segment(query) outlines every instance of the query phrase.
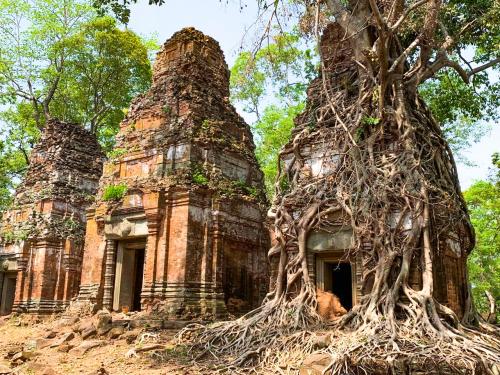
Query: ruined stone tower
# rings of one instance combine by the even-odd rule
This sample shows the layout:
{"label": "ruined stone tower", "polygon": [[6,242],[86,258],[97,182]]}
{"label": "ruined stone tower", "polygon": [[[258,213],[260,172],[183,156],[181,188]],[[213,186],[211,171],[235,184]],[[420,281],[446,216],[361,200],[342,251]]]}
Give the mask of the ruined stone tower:
{"label": "ruined stone tower", "polygon": [[102,171],[103,157],[100,147],[94,136],[78,125],[51,120],[47,123],[40,140],[31,153],[29,168],[23,181],[16,191],[13,205],[3,216],[0,229],[0,315],[7,314],[13,311],[45,314],[63,310],[77,293],[81,272],[86,210],[93,200]]}
{"label": "ruined stone tower", "polygon": [[[298,168],[298,184],[308,184],[318,180],[330,180],[334,181],[342,154],[337,150],[332,148],[330,141],[338,135],[339,130],[335,126],[335,116],[329,109],[328,100],[335,100],[336,91],[353,89],[352,94],[346,101],[354,102],[358,100],[356,87],[357,81],[357,68],[353,55],[353,51],[343,29],[335,23],[331,23],[325,29],[322,35],[320,49],[323,68],[321,76],[312,81],[308,88],[306,108],[294,121],[295,125],[289,142],[285,146],[280,158],[284,171],[283,176],[293,176]],[[318,289],[332,292],[338,296],[343,306],[348,310],[358,303],[364,295],[369,294],[371,289],[370,280],[362,287],[363,275],[369,269],[359,251],[354,253],[355,246],[350,216],[340,210],[329,214],[324,219],[325,225],[309,233],[307,240],[307,250],[309,274]],[[461,318],[466,304],[465,292],[467,288],[466,267],[467,251],[462,251],[460,244],[461,238],[467,238],[464,229],[459,222],[446,233],[442,233],[437,246],[440,250],[440,256],[433,259],[434,287],[434,295],[437,300],[450,308]],[[419,257],[412,258],[409,284],[416,290],[421,289],[422,281],[419,269]],[[391,220],[395,225],[400,221],[405,230],[410,230],[412,218],[408,215],[402,217],[401,212],[392,212]],[[285,205],[291,212],[298,213],[304,210],[303,204],[297,205],[294,199],[287,200],[279,202]],[[371,242],[362,243],[363,252],[373,252]],[[270,273],[277,274],[278,264],[273,259]],[[287,194],[286,185],[282,180],[283,193],[280,199]],[[302,164],[296,162],[297,153],[304,159]],[[287,251],[293,253],[298,250],[289,245]],[[325,91],[325,85],[331,89],[328,96]],[[472,249],[470,244],[465,248]]]}
{"label": "ruined stone tower", "polygon": [[78,299],[114,310],[135,310],[158,311],[168,316],[207,314],[217,316],[226,313],[226,304],[246,309],[256,306],[262,299],[267,286],[266,250],[268,246],[268,238],[264,225],[263,175],[256,162],[251,131],[229,102],[229,72],[219,45],[215,40],[192,28],[187,28],[173,35],[157,55],[151,89],[134,100],[119,132],[113,158],[105,166],[96,204],[88,213],[88,219],[82,282]]}

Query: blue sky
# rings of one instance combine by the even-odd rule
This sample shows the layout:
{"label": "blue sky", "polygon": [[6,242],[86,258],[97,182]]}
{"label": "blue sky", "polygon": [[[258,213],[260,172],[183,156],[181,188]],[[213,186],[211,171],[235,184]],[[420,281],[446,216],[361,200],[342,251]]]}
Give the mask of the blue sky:
{"label": "blue sky", "polygon": [[[167,0],[163,6],[159,7],[153,5],[149,6],[145,0],[139,0],[139,3],[132,6],[129,28],[140,34],[147,35],[155,34],[161,44],[174,33],[185,27],[194,27],[217,40],[224,51],[228,65],[232,65],[236,58],[246,30],[250,28],[255,21],[257,13],[256,1],[248,1],[248,5],[240,12],[239,0],[230,0],[227,5],[225,0]],[[245,39],[249,39],[253,35],[249,35]]]}
{"label": "blue sky", "polygon": [[[145,35],[155,34],[161,44],[174,33],[184,27],[192,26],[216,39],[220,44],[225,54],[228,65],[232,65],[242,44],[251,42],[256,36],[256,31],[252,30],[243,38],[246,32],[252,25],[256,19],[257,9],[254,1],[248,1],[248,6],[241,11],[238,0],[229,0],[228,5],[225,0],[167,0],[165,5],[160,7],[147,5],[147,1],[143,0],[131,8],[131,19],[129,27],[136,32]],[[462,164],[458,164],[459,174],[462,189],[466,189],[474,180],[486,178],[491,164],[491,155],[496,151],[500,151],[500,128],[497,124],[493,124],[491,133],[468,149],[464,151],[464,155],[476,165],[472,167]],[[240,114],[248,121],[253,120],[239,109]]]}
{"label": "blue sky", "polygon": [[[139,4],[133,5],[131,9],[131,17],[129,28],[142,35],[155,35],[161,44],[175,32],[185,27],[193,26],[206,34],[211,36],[219,42],[225,54],[227,63],[230,67],[235,60],[242,44],[249,44],[260,36],[255,28],[252,28],[257,15],[256,1],[246,1],[247,5],[242,11],[238,0],[169,0],[161,7],[147,5],[147,0],[139,0]],[[491,155],[496,151],[500,151],[500,127],[494,124],[492,132],[463,153],[469,160],[475,163],[474,167],[458,164],[459,174],[462,189],[466,189],[474,180],[486,178],[491,164]],[[239,112],[248,122],[252,122],[252,117],[247,115],[239,108]],[[2,131],[2,125],[0,121],[0,134]]]}

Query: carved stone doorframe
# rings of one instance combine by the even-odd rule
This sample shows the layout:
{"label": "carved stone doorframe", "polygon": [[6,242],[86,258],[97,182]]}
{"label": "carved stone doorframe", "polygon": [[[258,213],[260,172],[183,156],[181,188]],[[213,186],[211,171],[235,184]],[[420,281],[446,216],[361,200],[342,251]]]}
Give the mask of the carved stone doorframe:
{"label": "carved stone doorframe", "polygon": [[350,264],[351,268],[351,277],[352,299],[352,305],[355,306],[359,300],[361,293],[361,287],[358,282],[357,266],[355,262],[345,259],[345,251],[332,251],[328,252],[316,253],[315,257],[316,261],[316,268],[315,272],[317,289],[326,290],[325,286],[329,281],[329,276],[326,271],[327,266],[342,263]]}

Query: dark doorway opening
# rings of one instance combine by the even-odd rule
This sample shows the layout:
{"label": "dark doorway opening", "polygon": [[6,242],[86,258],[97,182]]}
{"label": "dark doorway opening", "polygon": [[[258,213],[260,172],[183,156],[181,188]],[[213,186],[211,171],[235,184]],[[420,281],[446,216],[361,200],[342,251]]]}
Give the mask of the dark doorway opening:
{"label": "dark doorway opening", "polygon": [[141,295],[143,284],[145,252],[145,245],[143,241],[137,241],[135,242],[123,242],[118,244],[116,264],[113,305],[113,310],[126,312],[131,311],[141,311]]}
{"label": "dark doorway opening", "polygon": [[16,274],[4,273],[5,274],[0,274],[0,278],[4,278],[3,279],[2,287],[0,291],[0,315],[9,315],[12,311],[13,305],[15,297],[16,281]]}
{"label": "dark doorway opening", "polygon": [[139,250],[135,250],[135,265],[134,276],[135,274],[133,297],[133,302],[132,311],[141,311],[141,293],[143,284],[144,264],[144,258],[145,252],[144,248]]}
{"label": "dark doorway opening", "polygon": [[329,265],[331,272],[332,277],[331,282],[331,290],[339,299],[342,305],[346,310],[350,310],[353,306],[352,279],[352,269],[350,263],[333,263]]}

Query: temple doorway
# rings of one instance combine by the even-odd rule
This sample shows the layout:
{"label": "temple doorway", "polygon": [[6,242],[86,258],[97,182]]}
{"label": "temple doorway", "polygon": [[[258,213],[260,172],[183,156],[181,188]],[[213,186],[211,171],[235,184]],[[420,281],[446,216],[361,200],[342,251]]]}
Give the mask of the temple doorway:
{"label": "temple doorway", "polygon": [[122,241],[118,242],[115,279],[113,305],[113,310],[118,311],[141,311],[141,293],[143,284],[144,270],[145,248],[145,239],[140,241],[130,242]]}
{"label": "temple doorway", "polygon": [[342,305],[346,310],[350,310],[352,308],[353,304],[352,275],[352,271],[350,263],[327,263],[328,268],[327,272],[328,274],[329,284],[326,288],[338,297]]}
{"label": "temple doorway", "polygon": [[2,286],[0,289],[0,315],[9,315],[12,311],[15,296],[16,284],[16,279],[17,273],[0,273],[0,285]]}
{"label": "temple doorway", "polygon": [[350,310],[356,303],[356,285],[354,265],[348,261],[342,260],[341,261],[340,254],[330,255],[325,254],[316,258],[316,287],[324,291],[331,292],[338,297],[342,305],[346,310]]}

